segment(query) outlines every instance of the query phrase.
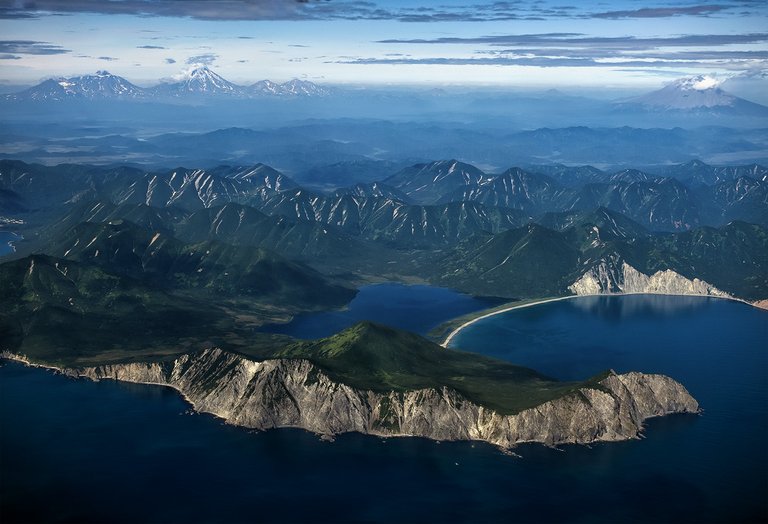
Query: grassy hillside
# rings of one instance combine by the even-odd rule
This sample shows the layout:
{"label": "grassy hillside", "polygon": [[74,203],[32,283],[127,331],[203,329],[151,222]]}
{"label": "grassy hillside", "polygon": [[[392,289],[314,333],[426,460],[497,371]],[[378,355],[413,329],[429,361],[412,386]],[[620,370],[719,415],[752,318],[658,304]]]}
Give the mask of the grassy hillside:
{"label": "grassy hillside", "polygon": [[718,229],[705,227],[683,233],[660,235],[645,239],[632,247],[627,258],[628,262],[644,272],[651,272],[671,268],[689,278],[699,278],[735,295],[750,300],[768,298],[768,228],[736,221]]}
{"label": "grassy hillside", "polygon": [[569,295],[567,287],[592,267],[608,259],[622,259],[645,274],[671,269],[690,279],[698,278],[740,298],[754,300],[768,297],[768,230],[758,225],[734,222],[720,228],[703,227],[681,233],[647,234],[621,223],[606,222],[605,216],[595,215],[580,218],[562,231],[554,231],[534,224],[495,235],[488,235],[463,243],[447,255],[441,265],[425,267],[429,279],[438,284],[473,294],[520,298]]}
{"label": "grassy hillside", "polygon": [[442,285],[462,289],[478,295],[513,297],[530,297],[553,296],[563,294],[569,283],[567,278],[579,264],[580,253],[577,245],[565,235],[531,223],[527,226],[466,243],[454,251],[439,267],[441,273],[433,278]]}
{"label": "grassy hillside", "polygon": [[470,353],[446,349],[417,335],[368,322],[361,322],[333,336],[316,341],[295,343],[275,352],[274,356],[284,358],[306,358],[322,368],[334,379],[357,388],[383,392],[446,387],[454,389],[472,401],[503,413],[515,413],[563,395],[587,383],[562,383],[546,377],[530,369]]}
{"label": "grassy hillside", "polygon": [[40,255],[36,255],[0,265],[0,337],[2,348],[26,354],[33,358],[56,363],[74,362],[92,355],[102,359],[116,356],[179,353],[219,339],[222,334],[220,325],[227,319],[220,309],[169,295],[136,280],[107,273],[95,266]]}

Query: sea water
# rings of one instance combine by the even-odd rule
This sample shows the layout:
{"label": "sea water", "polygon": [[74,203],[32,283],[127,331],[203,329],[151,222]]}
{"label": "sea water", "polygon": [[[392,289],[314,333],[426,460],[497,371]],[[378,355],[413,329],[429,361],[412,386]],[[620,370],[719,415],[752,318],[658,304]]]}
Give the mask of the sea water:
{"label": "sea water", "polygon": [[[517,458],[483,443],[440,443],[414,438],[383,439],[354,434],[342,435],[330,443],[302,430],[279,430],[257,433],[226,425],[210,415],[192,415],[182,398],[167,388],[102,381],[72,380],[50,372],[6,362],[0,370],[0,520],[50,522],[700,522],[754,522],[768,519],[768,452],[764,442],[768,431],[767,348],[768,313],[732,301],[679,297],[629,296],[602,298],[582,298],[513,311],[478,322],[454,339],[457,346],[520,362],[562,379],[583,378],[607,368],[667,373],[684,384],[703,406],[703,415],[674,415],[648,421],[643,440],[549,449],[539,445],[520,446]],[[386,323],[387,317],[369,319]]]}
{"label": "sea water", "polygon": [[448,289],[424,285],[408,285],[396,283],[384,283],[363,286],[344,310],[301,314],[284,324],[273,324],[263,327],[262,331],[285,334],[302,339],[309,339],[326,337],[336,333],[362,320],[371,320],[383,323],[396,328],[423,334],[447,320],[496,305],[498,300],[487,298],[477,298]]}

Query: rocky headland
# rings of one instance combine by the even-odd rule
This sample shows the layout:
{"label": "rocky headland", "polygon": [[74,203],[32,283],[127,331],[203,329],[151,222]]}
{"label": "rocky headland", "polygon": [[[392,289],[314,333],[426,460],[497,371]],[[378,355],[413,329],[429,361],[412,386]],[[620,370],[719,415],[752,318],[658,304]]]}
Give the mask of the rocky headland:
{"label": "rocky headland", "polygon": [[646,419],[673,413],[697,413],[700,406],[682,385],[666,376],[638,373],[615,374],[611,372],[592,386],[584,387],[529,409],[506,415],[470,401],[453,389],[446,387],[386,393],[357,389],[333,380],[317,366],[305,359],[277,359],[258,362],[214,348],[166,362],[118,364],[62,370],[67,375],[97,380],[108,379],[173,387],[189,401],[196,411],[213,414],[231,424],[258,430],[286,427],[296,427],[324,435],[355,432],[386,437],[415,436],[438,440],[471,440],[484,441],[503,448],[512,448],[521,443],[534,442],[552,446],[572,443],[585,444],[638,438]]}
{"label": "rocky headland", "polygon": [[732,298],[730,294],[718,289],[714,286],[697,278],[689,279],[672,270],[659,271],[649,275],[642,273],[624,261],[620,264],[604,261],[586,272],[583,276],[568,287],[569,291],[577,295],[614,294],[659,294],[682,295],[699,295]]}

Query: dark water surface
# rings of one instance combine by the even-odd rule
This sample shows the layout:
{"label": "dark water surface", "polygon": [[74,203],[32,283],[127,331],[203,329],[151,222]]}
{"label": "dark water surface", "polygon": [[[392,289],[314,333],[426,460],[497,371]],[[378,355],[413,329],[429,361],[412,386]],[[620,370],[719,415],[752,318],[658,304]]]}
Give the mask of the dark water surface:
{"label": "dark water surface", "polygon": [[274,324],[263,327],[263,331],[285,334],[302,339],[309,339],[326,337],[336,333],[362,320],[371,320],[383,323],[393,327],[423,334],[442,323],[453,318],[497,305],[499,301],[493,299],[477,298],[448,289],[423,285],[407,285],[395,283],[384,283],[363,286],[345,310],[304,314],[298,315],[290,322],[285,324]]}
{"label": "dark water surface", "polygon": [[768,452],[764,441],[768,432],[767,347],[768,314],[734,302],[701,298],[632,296],[600,299],[586,298],[544,305],[493,317],[474,325],[456,338],[456,344],[533,366],[555,376],[580,378],[606,368],[668,373],[685,384],[706,410],[702,416],[678,415],[649,421],[645,440],[584,447],[566,446],[561,452],[530,444],[517,450],[524,458],[514,458],[480,443],[437,443],[414,438],[385,440],[359,435],[342,435],[331,444],[301,430],[280,430],[257,434],[225,425],[211,416],[186,414],[188,407],[173,390],[157,387],[71,379],[7,362],[0,369],[0,521],[83,522],[754,522],[768,519]]}

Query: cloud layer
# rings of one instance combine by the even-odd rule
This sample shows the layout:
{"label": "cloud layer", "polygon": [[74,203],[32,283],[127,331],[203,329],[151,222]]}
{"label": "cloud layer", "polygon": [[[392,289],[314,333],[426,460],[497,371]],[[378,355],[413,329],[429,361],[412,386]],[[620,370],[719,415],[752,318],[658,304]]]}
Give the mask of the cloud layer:
{"label": "cloud layer", "polygon": [[439,2],[422,1],[420,5],[392,7],[384,1],[332,0],[198,0],[39,0],[23,3],[12,0],[0,0],[0,18],[17,19],[36,17],[51,13],[65,14],[70,13],[129,14],[144,16],[180,17],[207,20],[391,20],[410,23],[507,21],[512,20],[542,20],[556,18],[659,18],[679,16],[708,16],[734,8],[743,8],[743,2],[723,3],[716,5],[648,6],[640,8],[600,12],[592,12],[586,8],[543,1],[529,2],[517,0],[470,3],[466,5],[445,5]]}
{"label": "cloud layer", "polygon": [[70,53],[71,50],[47,42],[27,40],[2,40],[0,43],[0,53],[15,54],[44,55],[52,55]]}
{"label": "cloud layer", "polygon": [[[410,48],[424,46],[442,51],[443,56],[413,58],[409,56],[358,57],[340,62],[351,64],[446,65],[506,65],[548,67],[622,67],[651,68],[688,67],[701,68],[714,67],[731,70],[758,69],[768,68],[768,32],[740,34],[701,34],[660,37],[610,36],[594,36],[578,33],[513,34],[466,37],[447,36],[430,39],[393,39],[379,40],[381,44],[401,44]],[[455,45],[479,46],[471,56],[456,56],[451,51]]]}

